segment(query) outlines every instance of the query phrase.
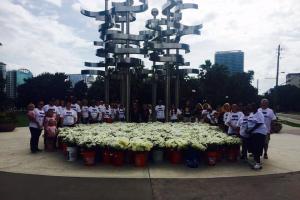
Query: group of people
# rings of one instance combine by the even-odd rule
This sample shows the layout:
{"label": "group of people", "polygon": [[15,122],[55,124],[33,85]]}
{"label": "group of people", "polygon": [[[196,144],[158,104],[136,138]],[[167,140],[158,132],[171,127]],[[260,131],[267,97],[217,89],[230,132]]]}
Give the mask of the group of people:
{"label": "group of people", "polygon": [[[227,103],[215,110],[207,103],[203,105],[199,103],[193,108],[188,100],[180,110],[173,104],[169,110],[169,113],[166,113],[166,107],[160,99],[156,106],[145,104],[141,106],[137,100],[134,101],[129,112],[131,121],[136,123],[143,122],[157,121],[162,122],[170,121],[174,123],[179,121],[188,122],[196,122],[208,123],[212,125],[219,126],[229,135],[241,137],[242,141],[242,152],[241,159],[247,159],[248,151],[253,154],[255,162],[254,169],[262,169],[260,158],[264,149],[264,158],[268,159],[267,153],[271,130],[271,122],[277,119],[272,109],[269,108],[269,103],[267,99],[262,99],[260,107],[255,104],[241,105]],[[45,106],[43,101],[38,102],[36,106],[32,103],[28,105],[28,111],[27,115],[29,120],[29,127],[31,134],[30,146],[32,154],[41,151],[38,147],[39,137],[44,129],[44,137],[45,141],[50,140],[56,141],[58,127],[72,127],[79,123],[88,124],[100,123],[104,122],[111,123],[117,121],[123,122],[126,121],[126,108],[121,104],[114,103],[110,105],[105,103],[101,100],[97,101],[93,100],[89,102],[85,99],[81,101],[71,98],[66,101],[52,99]]]}

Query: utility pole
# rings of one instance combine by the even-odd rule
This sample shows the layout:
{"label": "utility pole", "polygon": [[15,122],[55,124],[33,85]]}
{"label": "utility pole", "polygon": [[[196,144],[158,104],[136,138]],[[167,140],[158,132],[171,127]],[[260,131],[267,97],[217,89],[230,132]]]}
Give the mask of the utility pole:
{"label": "utility pole", "polygon": [[279,73],[280,61],[280,57],[282,49],[281,50],[281,45],[278,46],[277,59],[277,64],[276,79],[276,89],[278,87],[279,77]]}
{"label": "utility pole", "polygon": [[277,111],[278,105],[279,96],[278,91],[279,74],[280,62],[280,57],[282,49],[280,44],[278,45],[277,56],[277,62],[276,77],[275,95],[274,102],[274,107],[275,111]]}

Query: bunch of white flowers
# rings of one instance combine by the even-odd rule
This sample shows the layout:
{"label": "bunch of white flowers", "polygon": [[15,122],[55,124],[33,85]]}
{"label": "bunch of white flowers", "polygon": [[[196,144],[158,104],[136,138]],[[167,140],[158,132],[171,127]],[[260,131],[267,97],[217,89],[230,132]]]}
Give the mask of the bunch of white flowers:
{"label": "bunch of white flowers", "polygon": [[215,127],[210,126],[206,124],[194,123],[142,123],[138,124],[134,123],[119,123],[109,124],[103,123],[105,124],[81,125],[71,128],[60,128],[59,132],[59,136],[63,141],[71,144],[75,144],[89,148],[92,148],[96,146],[103,147],[108,147],[125,150],[130,149],[134,151],[150,151],[152,147],[159,148],[183,149],[187,147],[191,147],[203,151],[210,145],[233,145],[240,144],[240,139],[231,137],[221,132],[221,130]]}

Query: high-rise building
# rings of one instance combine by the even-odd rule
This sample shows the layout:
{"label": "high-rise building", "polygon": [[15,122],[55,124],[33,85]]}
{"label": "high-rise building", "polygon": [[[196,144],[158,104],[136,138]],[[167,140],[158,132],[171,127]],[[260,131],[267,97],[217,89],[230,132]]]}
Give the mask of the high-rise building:
{"label": "high-rise building", "polygon": [[5,79],[6,77],[6,64],[2,62],[0,62],[0,76],[4,77],[2,78]]}
{"label": "high-rise building", "polygon": [[235,51],[224,51],[216,52],[215,55],[215,64],[223,65],[227,67],[229,72],[232,73],[240,73],[244,72],[244,52],[243,52],[239,50]]}
{"label": "high-rise building", "polygon": [[292,85],[297,87],[300,88],[300,73],[289,73],[291,74],[287,74],[286,79],[286,84],[288,85]]}
{"label": "high-rise building", "polygon": [[27,69],[21,69],[17,70],[7,71],[6,76],[6,93],[8,98],[13,98],[13,99],[17,97],[17,87],[25,83],[25,79],[28,79],[33,77],[32,73]]}
{"label": "high-rise building", "polygon": [[[6,64],[2,62],[0,62],[0,77],[3,77],[1,78],[6,79]],[[0,92],[5,92],[6,90],[6,86],[4,81],[4,87],[1,86],[0,90],[2,90]]]}

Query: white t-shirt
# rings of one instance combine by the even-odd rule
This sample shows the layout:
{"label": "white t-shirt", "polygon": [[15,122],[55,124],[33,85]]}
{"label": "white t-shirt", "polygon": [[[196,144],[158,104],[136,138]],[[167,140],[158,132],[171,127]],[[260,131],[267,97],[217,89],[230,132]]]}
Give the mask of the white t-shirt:
{"label": "white t-shirt", "polygon": [[99,112],[98,106],[97,108],[96,106],[94,107],[90,106],[89,108],[89,112],[92,119],[95,120],[97,119]]}
{"label": "white t-shirt", "polygon": [[217,124],[218,123],[218,119],[213,115],[215,115],[217,111],[213,110],[212,112],[207,114],[207,118],[209,119],[211,124]]}
{"label": "white t-shirt", "polygon": [[266,126],[264,122],[264,117],[262,113],[263,112],[258,111],[255,113],[251,113],[248,118],[248,130],[252,129],[256,124],[261,124],[258,128],[253,131],[252,133],[259,133],[265,135],[267,134],[267,130]]}
{"label": "white t-shirt", "polygon": [[53,110],[53,113],[59,115],[60,115],[59,109],[54,105],[51,106],[47,104],[47,105],[44,106],[43,109],[45,113],[49,111],[47,110]]}
{"label": "white t-shirt", "polygon": [[111,108],[111,115],[112,119],[115,119],[117,114],[117,109],[115,108]]}
{"label": "white t-shirt", "polygon": [[175,110],[177,109],[171,109],[170,112],[170,119],[173,120],[177,120],[179,115],[183,114],[182,113],[180,110],[180,109]]}
{"label": "white t-shirt", "polygon": [[264,116],[266,128],[267,128],[267,133],[270,133],[271,131],[271,125],[272,121],[277,119],[275,114],[274,114],[273,110],[269,108],[265,109],[259,108],[258,111],[262,112]]}
{"label": "white t-shirt", "polygon": [[61,114],[65,108],[66,107],[58,106],[57,109],[58,107],[59,115],[61,115]]}
{"label": "white t-shirt", "polygon": [[120,109],[122,108],[118,108],[118,118],[121,119],[125,119],[125,109],[124,108]]}
{"label": "white t-shirt", "polygon": [[165,106],[163,105],[157,105],[155,108],[156,114],[156,118],[159,119],[165,119]]}
{"label": "white t-shirt", "polygon": [[105,112],[105,105],[99,105],[98,107],[99,113],[99,117],[97,118],[101,121],[103,117],[103,113]]}
{"label": "white t-shirt", "polygon": [[223,116],[223,120],[225,124],[227,120],[230,113],[231,112],[225,112]]}
{"label": "white t-shirt", "polygon": [[45,116],[45,112],[42,108],[41,110],[37,108],[34,109],[35,118],[38,123],[40,127],[43,127],[44,120]]}
{"label": "white t-shirt", "polygon": [[248,138],[250,135],[246,133],[246,132],[248,128],[248,116],[244,116],[246,115],[242,116],[238,121],[237,124],[240,129],[240,135],[243,137]]}
{"label": "white t-shirt", "polygon": [[62,112],[61,117],[62,119],[63,117],[63,125],[67,126],[74,125],[77,120],[77,115],[76,111],[72,110],[74,109],[67,110],[69,109],[66,109]]}
{"label": "white t-shirt", "polygon": [[84,118],[88,118],[89,116],[89,107],[87,106],[82,106],[81,111],[82,117]]}
{"label": "white t-shirt", "polygon": [[71,109],[72,109],[78,113],[82,112],[81,111],[80,107],[76,102],[75,104],[71,104]]}
{"label": "white t-shirt", "polygon": [[107,119],[111,118],[112,116],[112,110],[109,108],[105,108],[104,113],[104,118]]}
{"label": "white t-shirt", "polygon": [[[238,112],[234,113],[235,112],[230,112],[225,123],[225,126],[226,124],[229,128],[228,129],[228,133],[229,135],[234,134],[238,133],[237,132],[234,128],[238,127],[237,123],[239,119],[243,116],[243,113],[242,112]],[[231,127],[232,126],[234,127]]]}

